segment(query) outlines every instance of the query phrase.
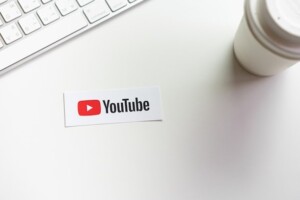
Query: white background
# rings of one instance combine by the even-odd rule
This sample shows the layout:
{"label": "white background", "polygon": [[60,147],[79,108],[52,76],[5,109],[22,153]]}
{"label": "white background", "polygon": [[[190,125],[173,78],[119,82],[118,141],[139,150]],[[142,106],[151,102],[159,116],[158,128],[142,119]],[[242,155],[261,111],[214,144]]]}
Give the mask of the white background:
{"label": "white background", "polygon": [[[245,72],[234,60],[232,49],[233,39],[243,12],[243,1],[231,0],[150,0],[137,7],[25,64],[0,78],[0,200],[200,200],[300,200],[300,91],[299,87],[300,65],[296,66],[277,76],[269,78],[258,78]],[[77,90],[97,90],[117,88],[153,86],[158,84],[161,88],[164,110],[164,122],[153,122],[71,128],[64,128],[63,92]]]}

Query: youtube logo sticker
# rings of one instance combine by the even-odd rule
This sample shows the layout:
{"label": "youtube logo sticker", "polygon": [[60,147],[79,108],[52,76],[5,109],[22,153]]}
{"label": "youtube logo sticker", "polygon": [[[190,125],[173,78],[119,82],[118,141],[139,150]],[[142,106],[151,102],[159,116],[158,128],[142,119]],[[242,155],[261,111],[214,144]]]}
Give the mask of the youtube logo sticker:
{"label": "youtube logo sticker", "polygon": [[78,104],[78,114],[81,116],[91,116],[100,115],[101,113],[101,105],[99,100],[86,100],[82,101],[79,101]]}
{"label": "youtube logo sticker", "polygon": [[65,119],[65,126],[69,127],[102,124],[106,124],[130,122],[149,121],[161,121],[162,117],[160,91],[158,87],[152,87],[148,88],[128,89],[89,92],[65,92],[64,95]]}

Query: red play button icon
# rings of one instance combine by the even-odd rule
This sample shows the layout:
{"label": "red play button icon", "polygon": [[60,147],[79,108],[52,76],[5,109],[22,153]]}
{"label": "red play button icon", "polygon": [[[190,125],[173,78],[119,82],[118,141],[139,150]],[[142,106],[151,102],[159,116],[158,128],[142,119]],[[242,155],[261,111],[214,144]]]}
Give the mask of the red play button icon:
{"label": "red play button icon", "polygon": [[89,116],[100,115],[101,111],[101,105],[99,100],[86,100],[82,101],[79,101],[78,104],[78,114],[81,116]]}

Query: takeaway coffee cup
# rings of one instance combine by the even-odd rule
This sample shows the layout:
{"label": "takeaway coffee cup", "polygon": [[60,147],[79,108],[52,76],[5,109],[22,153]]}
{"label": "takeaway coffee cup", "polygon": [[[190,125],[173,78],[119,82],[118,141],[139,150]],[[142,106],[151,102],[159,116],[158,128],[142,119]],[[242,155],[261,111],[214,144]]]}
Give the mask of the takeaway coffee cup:
{"label": "takeaway coffee cup", "polygon": [[247,70],[257,75],[266,76],[274,75],[282,71],[299,62],[300,58],[300,0],[245,0],[245,13],[235,37],[234,44],[234,49],[236,57],[242,66]]}

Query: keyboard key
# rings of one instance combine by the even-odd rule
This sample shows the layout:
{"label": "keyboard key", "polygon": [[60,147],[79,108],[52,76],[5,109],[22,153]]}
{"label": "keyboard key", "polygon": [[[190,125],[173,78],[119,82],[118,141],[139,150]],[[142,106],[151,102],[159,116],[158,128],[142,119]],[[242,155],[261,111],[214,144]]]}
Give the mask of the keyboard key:
{"label": "keyboard key", "polygon": [[31,33],[39,29],[40,27],[41,29],[41,26],[37,18],[34,14],[30,14],[19,20],[19,23],[21,28],[26,35]]}
{"label": "keyboard key", "polygon": [[103,1],[98,0],[88,5],[84,8],[84,13],[88,19],[88,20],[90,23],[94,23],[94,22],[99,20],[109,15],[110,13],[109,9],[105,2]]}
{"label": "keyboard key", "polygon": [[56,6],[57,6],[61,14],[64,16],[74,11],[78,8],[77,3],[73,0],[57,0],[56,2]]}
{"label": "keyboard key", "polygon": [[54,5],[48,5],[44,7],[37,11],[37,13],[43,24],[46,25],[50,24],[50,23],[55,21],[55,20],[59,19],[59,14],[57,12],[56,7],[55,9]]}
{"label": "keyboard key", "polygon": [[93,1],[94,0],[77,0],[78,4],[81,6],[87,5],[89,3]]}
{"label": "keyboard key", "polygon": [[53,44],[82,29],[88,25],[87,21],[81,12],[74,12],[52,24],[51,26],[47,26],[42,29],[36,34],[29,35],[8,48],[5,48],[5,51],[1,51],[0,58],[1,62],[0,63],[0,71],[14,64],[19,61],[21,61],[38,52],[42,49],[48,47]]}
{"label": "keyboard key", "polygon": [[[23,9],[27,11],[23,2],[24,0],[8,0],[6,3],[0,4],[0,24],[2,22],[2,26],[0,25],[0,75],[1,75],[28,60],[42,53],[47,51],[53,47],[70,39],[77,35],[82,33],[88,30],[97,24],[103,22],[116,15],[132,7],[137,3],[144,1],[142,0],[138,0],[130,4],[128,0],[125,0],[126,4],[111,4],[112,8],[117,9],[124,5],[127,7],[122,8],[113,14],[107,2],[109,0],[72,0],[75,2],[80,2],[84,7],[80,8],[77,4],[78,9],[71,12],[63,17],[61,17],[59,2],[56,6],[56,0],[37,0],[40,1],[40,7],[33,10],[26,14]],[[4,14],[7,14],[1,9],[8,5],[12,5],[12,10],[19,11],[22,15],[18,18],[12,17]],[[93,2],[95,7],[89,7]],[[35,7],[37,6],[31,6],[29,10]],[[6,24],[6,20],[7,20],[12,20]],[[89,25],[89,23],[94,23],[93,25]],[[33,0],[26,0],[28,1],[35,1]],[[42,5],[42,3],[48,3]],[[4,19],[3,14],[6,19]]]}
{"label": "keyboard key", "polygon": [[20,32],[15,23],[11,23],[13,24],[10,24],[6,26],[1,29],[0,28],[0,33],[2,37],[6,44],[9,44],[21,38],[22,36],[21,32]]}
{"label": "keyboard key", "polygon": [[127,4],[127,0],[106,0],[106,1],[108,4],[111,10],[114,12],[126,6]]}
{"label": "keyboard key", "polygon": [[52,0],[41,0],[43,4],[45,4],[51,1]]}
{"label": "keyboard key", "polygon": [[8,0],[0,0],[0,4],[1,4],[7,1]]}
{"label": "keyboard key", "polygon": [[21,13],[20,9],[19,9],[14,1],[12,1],[6,4],[1,7],[0,6],[0,11],[3,18],[4,18],[5,22],[9,22],[19,17],[20,15],[21,17]]}
{"label": "keyboard key", "polygon": [[29,12],[39,7],[40,5],[40,1],[38,0],[18,0],[19,3],[21,7],[25,13]]}

